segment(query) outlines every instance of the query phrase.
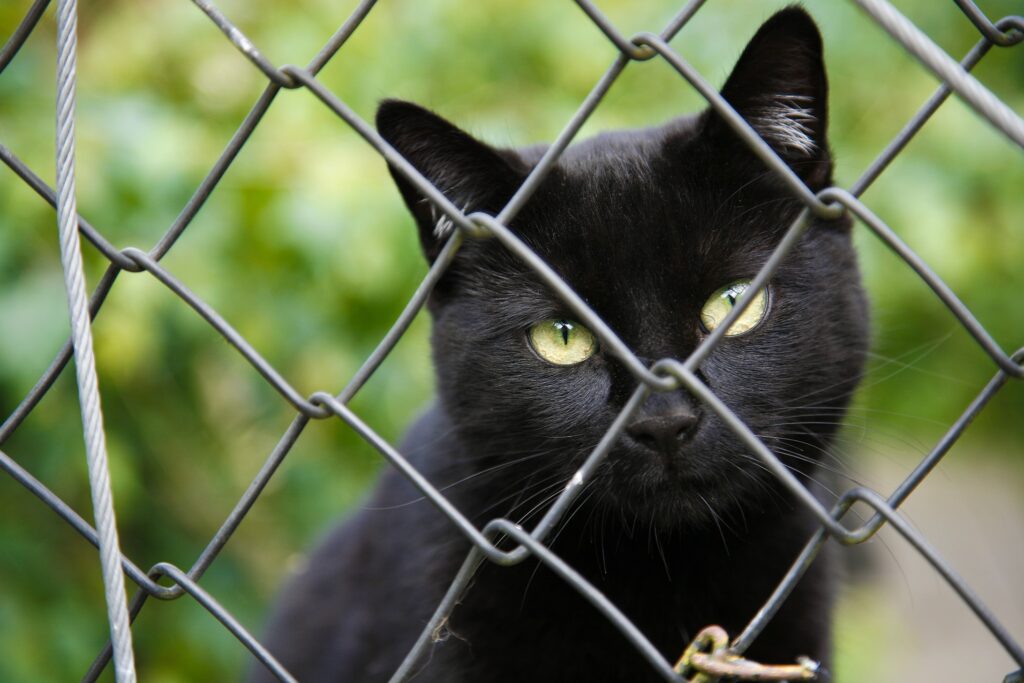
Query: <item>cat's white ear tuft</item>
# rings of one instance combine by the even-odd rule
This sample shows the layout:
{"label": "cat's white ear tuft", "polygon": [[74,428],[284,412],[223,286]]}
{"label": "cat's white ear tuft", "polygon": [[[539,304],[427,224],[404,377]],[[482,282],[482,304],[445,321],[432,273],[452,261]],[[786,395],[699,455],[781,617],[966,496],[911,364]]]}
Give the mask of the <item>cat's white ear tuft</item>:
{"label": "cat's white ear tuft", "polygon": [[454,222],[447,216],[443,216],[435,223],[434,234],[437,239],[443,239],[449,236],[454,230]]}
{"label": "cat's white ear tuft", "polygon": [[[424,199],[420,201],[429,206],[431,220],[434,226],[433,231],[433,236],[439,240],[444,240],[454,232],[455,228],[454,223],[450,217],[437,209],[430,200]],[[464,213],[468,210],[468,203],[459,208]]]}
{"label": "cat's white ear tuft", "polygon": [[818,119],[812,107],[813,98],[807,95],[783,94],[776,96],[765,104],[762,109],[751,111],[748,121],[773,147],[808,156],[812,155],[819,149],[814,137]]}

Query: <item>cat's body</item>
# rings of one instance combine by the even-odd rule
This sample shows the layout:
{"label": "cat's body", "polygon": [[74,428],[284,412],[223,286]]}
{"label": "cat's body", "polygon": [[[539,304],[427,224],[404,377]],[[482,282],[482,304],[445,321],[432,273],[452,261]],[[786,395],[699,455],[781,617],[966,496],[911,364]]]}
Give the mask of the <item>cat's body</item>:
{"label": "cat's body", "polygon": [[[652,129],[606,134],[571,147],[510,227],[585,299],[646,364],[665,357],[685,358],[708,332],[702,317],[720,287],[753,278],[802,206],[717,117],[706,113]],[[654,394],[642,406],[550,541],[557,553],[612,600],[672,662],[702,627],[717,623],[734,636],[764,603],[816,525],[714,414],[682,390]],[[476,525],[501,515],[530,527],[597,443],[638,383],[622,364],[574,330],[569,311],[526,266],[492,240],[468,240],[430,299],[439,399],[409,431],[401,450]],[[330,536],[286,589],[270,630],[268,648],[301,681],[387,681],[413,643],[469,550],[469,542],[402,477],[389,471],[362,511]],[[770,282],[762,315],[742,334],[729,333],[701,365],[699,377],[814,490],[817,461],[830,442],[861,370],[866,341],[866,314],[846,220],[814,225]],[[658,678],[620,634],[555,574],[531,560],[511,568],[483,565],[414,680],[459,683],[486,681],[646,681]],[[749,45],[722,93],[815,191],[828,185],[832,171],[825,137],[826,89],[817,31],[802,10],[786,10],[767,23]],[[454,202],[494,214],[514,192],[542,150],[494,150],[413,104],[388,102],[377,116],[382,135]],[[829,664],[832,573],[827,555],[819,559],[748,654],[770,662],[788,662],[803,654]],[[449,228],[406,180],[395,178],[418,223],[424,252],[433,260]],[[552,323],[580,356],[554,363],[534,331]]]}

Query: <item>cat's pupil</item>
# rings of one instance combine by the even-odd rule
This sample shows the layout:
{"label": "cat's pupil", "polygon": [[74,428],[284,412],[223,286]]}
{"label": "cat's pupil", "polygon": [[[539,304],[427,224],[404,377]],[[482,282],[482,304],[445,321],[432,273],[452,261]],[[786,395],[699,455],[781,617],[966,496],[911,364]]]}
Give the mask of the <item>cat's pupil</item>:
{"label": "cat's pupil", "polygon": [[556,323],[556,328],[561,334],[562,339],[564,344],[568,346],[569,337],[572,326],[568,323],[564,321],[560,321]]}

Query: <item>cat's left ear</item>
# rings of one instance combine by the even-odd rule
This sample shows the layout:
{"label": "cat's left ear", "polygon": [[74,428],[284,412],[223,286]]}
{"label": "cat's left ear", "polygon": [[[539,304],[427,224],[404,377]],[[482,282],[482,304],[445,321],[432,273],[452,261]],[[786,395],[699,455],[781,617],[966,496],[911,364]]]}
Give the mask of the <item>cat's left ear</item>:
{"label": "cat's left ear", "polygon": [[[822,55],[822,41],[816,25],[807,13],[799,7],[791,7],[774,14],[759,30],[747,45],[727,81],[721,94],[754,129],[813,190],[822,189],[831,183],[832,164],[827,142],[827,82]],[[713,110],[708,116],[706,133],[726,138],[731,143],[742,144],[739,138]]]}

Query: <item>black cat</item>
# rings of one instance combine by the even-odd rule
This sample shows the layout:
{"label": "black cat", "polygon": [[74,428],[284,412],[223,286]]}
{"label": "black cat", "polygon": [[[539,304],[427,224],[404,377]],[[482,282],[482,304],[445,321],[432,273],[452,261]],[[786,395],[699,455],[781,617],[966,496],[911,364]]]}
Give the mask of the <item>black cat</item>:
{"label": "black cat", "polygon": [[[570,147],[510,227],[578,292],[645,363],[668,357],[684,359],[729,310],[803,206],[713,111],[654,128],[605,134]],[[613,601],[672,662],[704,625],[718,624],[735,636],[765,601],[816,526],[810,514],[793,500],[713,413],[684,391],[651,394],[552,538],[553,549]],[[415,465],[479,526],[500,515],[531,527],[600,439],[638,383],[522,263],[494,240],[469,239],[430,299],[439,400],[412,427],[401,449]],[[269,630],[267,646],[301,681],[385,682],[394,672],[444,593],[470,547],[462,535],[395,471],[387,472],[363,510],[332,533],[285,589]],[[771,281],[701,366],[699,375],[814,491],[817,463],[827,449],[862,369],[867,337],[866,310],[846,219],[814,224]],[[433,645],[414,680],[451,683],[649,681],[658,678],[618,632],[570,587],[532,559],[509,569],[485,563],[447,623],[447,638]],[[805,12],[791,7],[766,22],[745,50],[721,93],[814,191],[830,185],[832,168],[826,137],[827,89],[818,30]],[[499,212],[544,151],[493,149],[415,104],[387,100],[376,116],[380,133],[453,201],[469,211]],[[827,554],[820,557],[748,655],[765,662],[791,662],[802,654],[829,664],[833,572]],[[424,253],[433,260],[452,227],[397,173],[400,192],[416,219]]]}

